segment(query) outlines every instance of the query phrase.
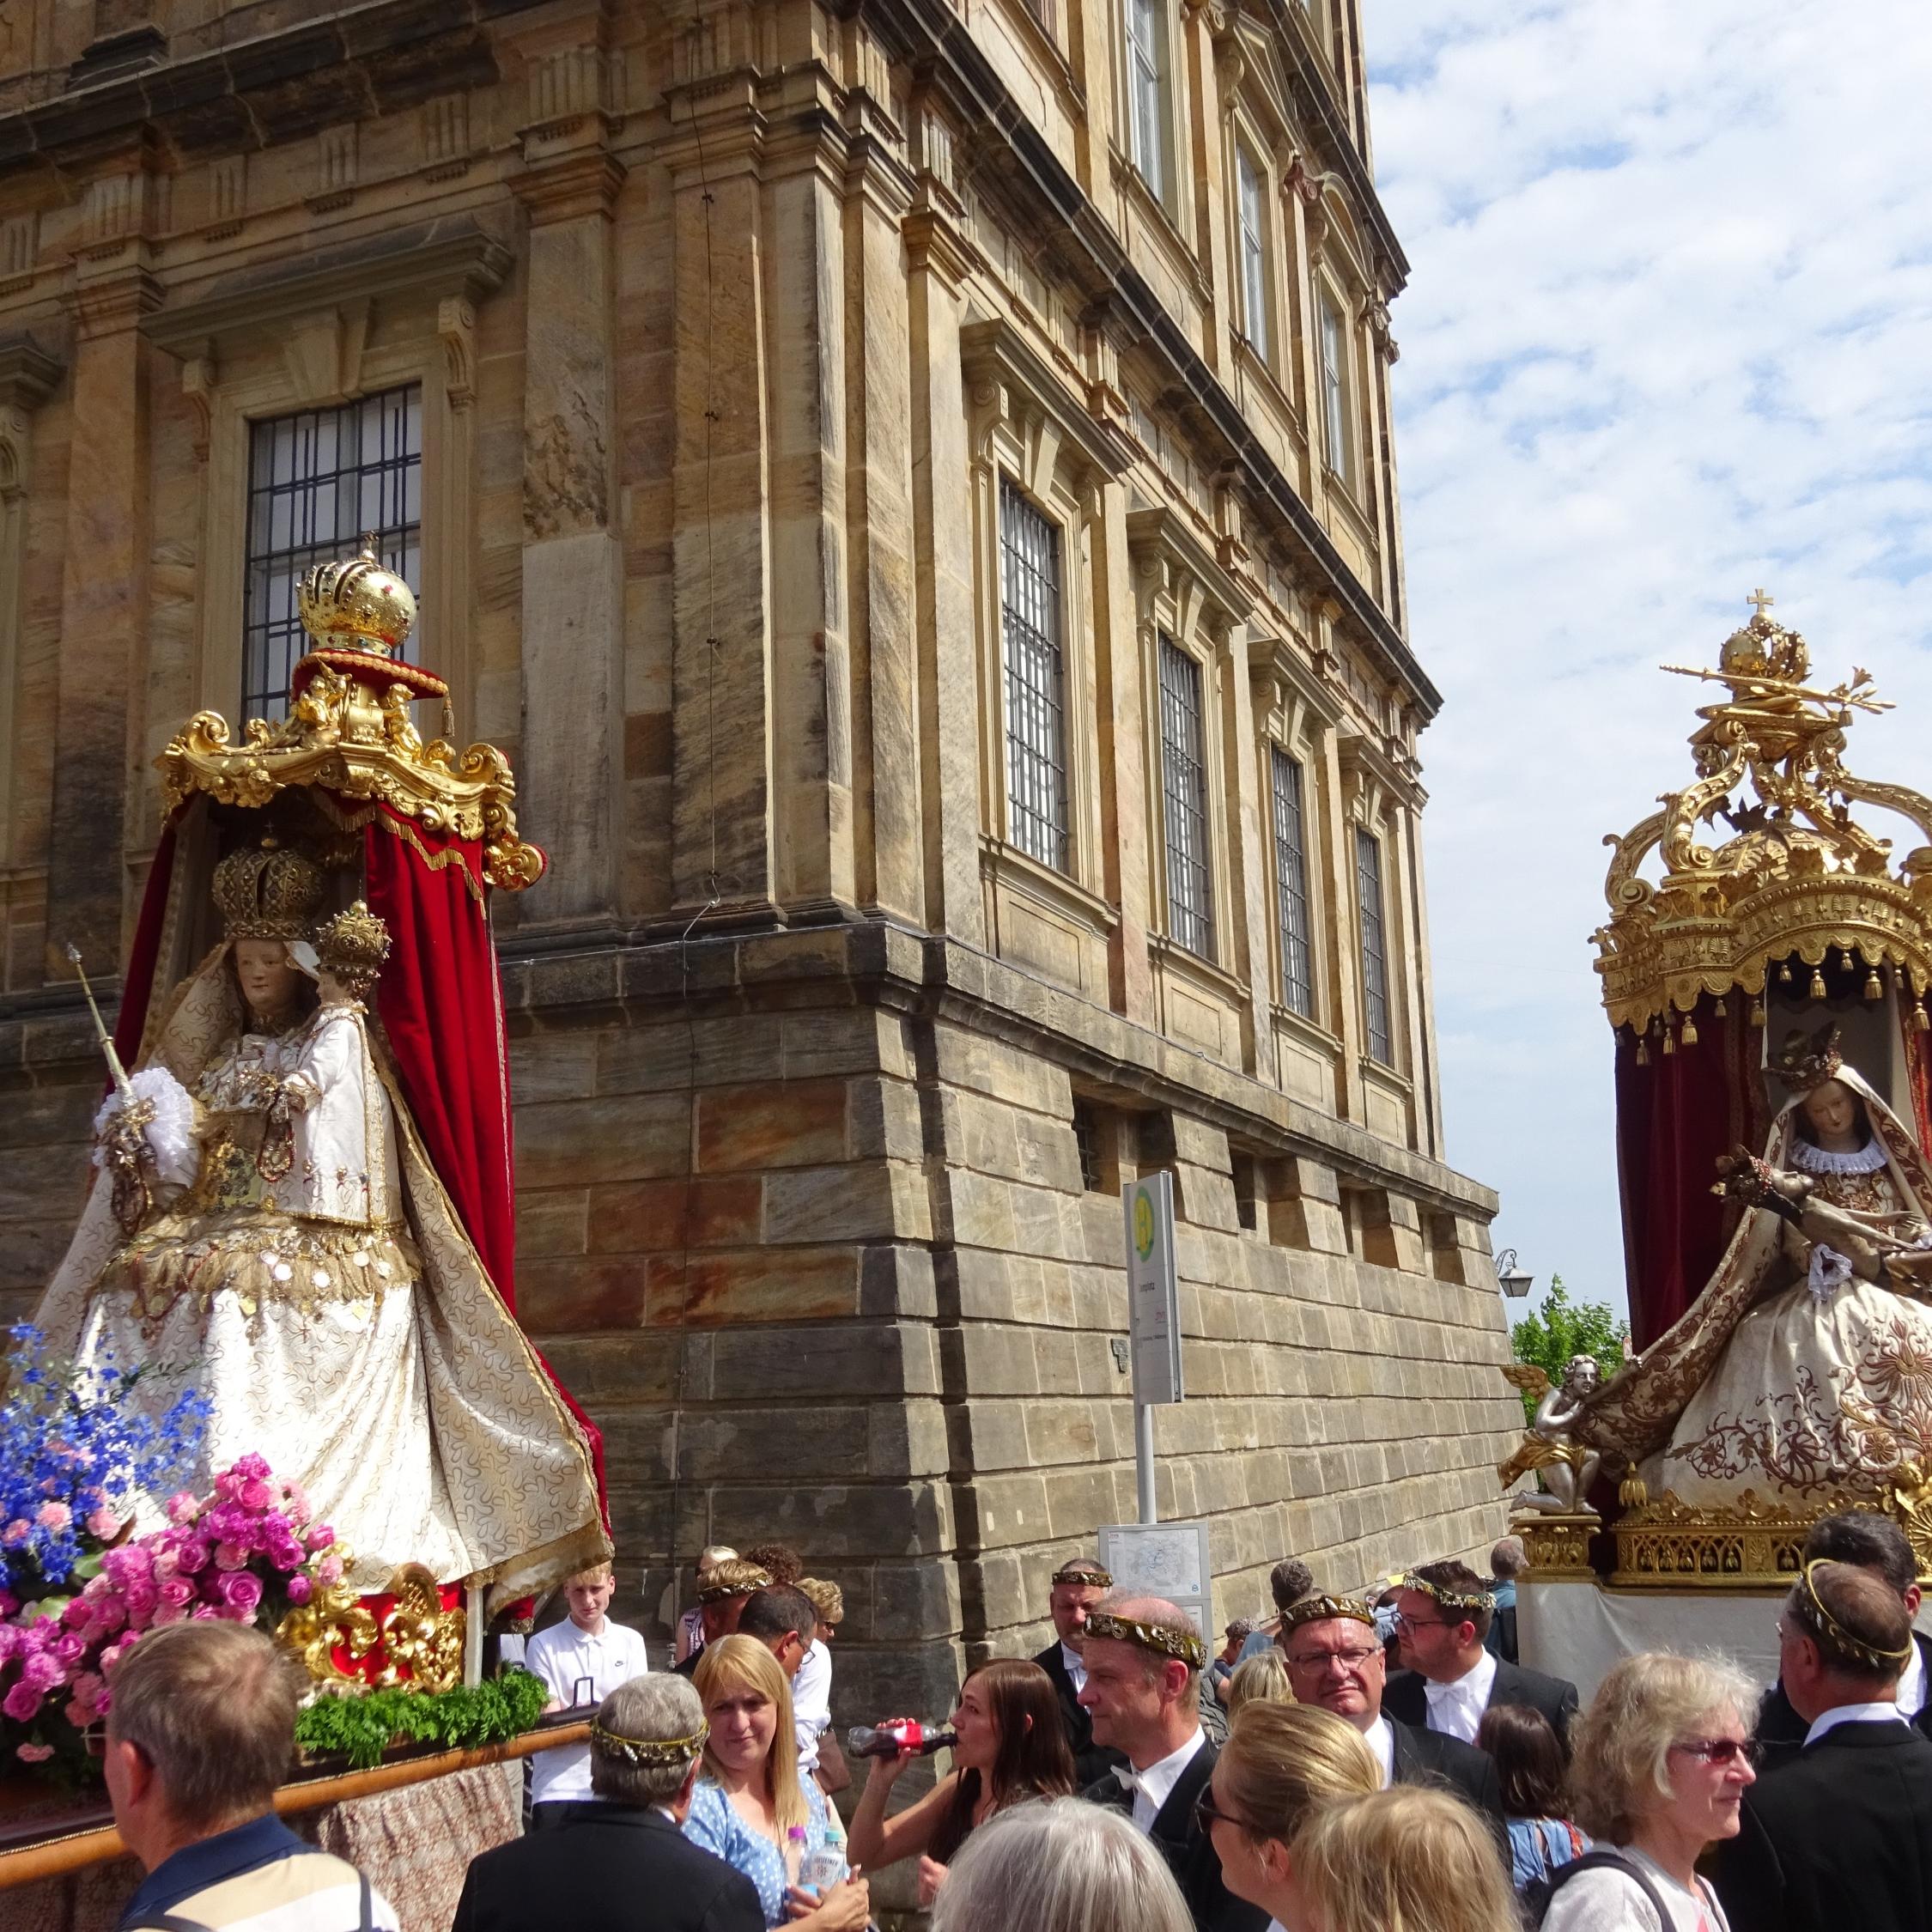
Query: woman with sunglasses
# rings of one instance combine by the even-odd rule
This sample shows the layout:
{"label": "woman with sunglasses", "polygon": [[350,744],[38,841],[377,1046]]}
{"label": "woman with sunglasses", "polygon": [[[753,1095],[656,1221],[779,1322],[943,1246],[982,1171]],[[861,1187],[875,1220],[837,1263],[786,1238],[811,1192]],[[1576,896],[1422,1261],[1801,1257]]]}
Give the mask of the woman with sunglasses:
{"label": "woman with sunglasses", "polygon": [[1376,1792],[1381,1777],[1373,1754],[1359,1734],[1345,1720],[1315,1706],[1262,1700],[1248,1703],[1234,1716],[1227,1741],[1217,1759],[1210,1783],[1197,1801],[1197,1818],[1212,1842],[1227,1890],[1271,1914],[1277,1928],[1287,1923],[1295,1896],[1289,1847],[1305,1822],[1323,1805]]}
{"label": "woman with sunglasses", "polygon": [[1611,1669],[1574,1731],[1572,1777],[1578,1821],[1596,1838],[1598,1849],[1552,1874],[1545,1932],[1730,1932],[1722,1907],[1695,1868],[1707,1848],[1738,1834],[1741,1799],[1755,1778],[1749,1714],[1756,1708],[1757,1689],[1742,1672],[1724,1662],[1647,1652],[1623,1659]]}

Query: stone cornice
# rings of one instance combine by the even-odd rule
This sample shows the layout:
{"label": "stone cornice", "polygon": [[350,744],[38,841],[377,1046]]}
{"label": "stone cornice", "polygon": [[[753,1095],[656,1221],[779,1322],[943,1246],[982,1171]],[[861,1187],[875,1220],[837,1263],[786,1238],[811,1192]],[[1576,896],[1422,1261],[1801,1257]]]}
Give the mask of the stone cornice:
{"label": "stone cornice", "polygon": [[594,214],[610,221],[626,177],[626,167],[602,148],[586,148],[528,161],[511,184],[518,197],[530,211],[533,222],[540,226]]}
{"label": "stone cornice", "polygon": [[1107,425],[1094,416],[1070,392],[1066,380],[1025,341],[1018,330],[1004,318],[969,324],[960,331],[962,366],[968,377],[975,381],[991,380],[1004,382],[1036,403],[1066,440],[1075,446],[1093,468],[1109,478],[1118,478],[1132,463],[1133,452]]}
{"label": "stone cornice", "polygon": [[145,321],[145,334],[159,346],[179,355],[198,352],[202,344],[227,332],[259,327],[313,309],[332,307],[379,295],[391,301],[412,295],[439,299],[457,295],[473,301],[502,284],[513,262],[511,250],[473,217],[459,216],[373,234],[364,239],[221,277],[191,301],[171,301]]}
{"label": "stone cornice", "polygon": [[1245,620],[1253,607],[1253,598],[1222,567],[1216,556],[1182,513],[1165,505],[1129,512],[1125,520],[1129,550],[1136,555],[1149,554],[1164,556],[1195,579],[1211,604],[1218,610],[1224,628]]}
{"label": "stone cornice", "polygon": [[16,330],[0,334],[0,409],[31,411],[53,391],[64,372],[66,363],[44,349],[29,332]]}
{"label": "stone cornice", "polygon": [[1006,164],[999,171],[1004,184],[1032,204],[1030,212],[1054,226],[1057,255],[1139,340],[1140,351],[1160,363],[1177,400],[1224,448],[1251,495],[1279,518],[1284,541],[1298,567],[1331,594],[1349,619],[1349,629],[1385,674],[1401,685],[1425,721],[1440,709],[1443,698],[1394,624],[1369,593],[1226,390],[1128,257],[1127,248],[1033,125],[946,0],[852,0],[950,100],[961,122],[1000,149]]}

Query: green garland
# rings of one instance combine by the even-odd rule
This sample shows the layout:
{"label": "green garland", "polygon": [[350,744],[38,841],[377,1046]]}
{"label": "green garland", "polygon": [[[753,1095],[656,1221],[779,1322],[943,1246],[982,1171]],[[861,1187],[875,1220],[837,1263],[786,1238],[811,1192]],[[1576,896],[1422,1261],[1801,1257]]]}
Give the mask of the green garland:
{"label": "green garland", "polygon": [[497,1680],[433,1693],[398,1688],[319,1699],[298,1712],[295,1741],[306,1758],[346,1757],[351,1768],[360,1770],[377,1765],[391,1745],[408,1742],[433,1743],[448,1749],[467,1749],[501,1741],[532,1728],[550,1698],[546,1686],[526,1671],[511,1670]]}

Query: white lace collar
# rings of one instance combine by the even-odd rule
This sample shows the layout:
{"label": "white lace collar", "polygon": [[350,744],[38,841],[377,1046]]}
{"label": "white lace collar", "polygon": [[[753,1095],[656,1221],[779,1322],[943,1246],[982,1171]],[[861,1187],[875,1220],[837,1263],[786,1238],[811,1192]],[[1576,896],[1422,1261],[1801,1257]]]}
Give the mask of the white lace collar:
{"label": "white lace collar", "polygon": [[1794,1133],[1790,1142],[1789,1157],[1793,1166],[1813,1174],[1845,1176],[1870,1174],[1886,1166],[1886,1154],[1875,1138],[1868,1140],[1863,1148],[1853,1152],[1827,1151]]}

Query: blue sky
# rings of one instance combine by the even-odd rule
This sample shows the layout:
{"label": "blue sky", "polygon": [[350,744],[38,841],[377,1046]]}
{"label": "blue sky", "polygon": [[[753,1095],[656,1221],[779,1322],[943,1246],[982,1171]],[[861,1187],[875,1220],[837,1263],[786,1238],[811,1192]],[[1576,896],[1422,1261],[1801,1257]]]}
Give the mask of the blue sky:
{"label": "blue sky", "polygon": [[1430,898],[1449,1158],[1502,1193],[1495,1233],[1545,1285],[1553,1270],[1589,1297],[1623,1300],[1607,1028],[1589,938],[1603,916],[1604,834],[1624,831],[1686,778],[1695,687],[1656,669],[1663,662],[1710,664],[1754,585],[1767,586],[1827,678],[1866,665],[1899,711],[1852,732],[1853,769],[1932,789],[1932,9],[1923,0],[1777,5],[1767,0],[1365,0],[1376,176],[1412,264],[1412,285],[1394,306],[1396,418],[1413,643],[1447,698],[1423,744]]}

